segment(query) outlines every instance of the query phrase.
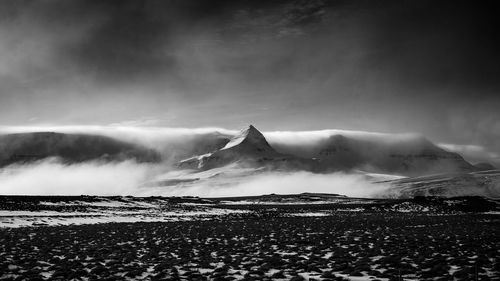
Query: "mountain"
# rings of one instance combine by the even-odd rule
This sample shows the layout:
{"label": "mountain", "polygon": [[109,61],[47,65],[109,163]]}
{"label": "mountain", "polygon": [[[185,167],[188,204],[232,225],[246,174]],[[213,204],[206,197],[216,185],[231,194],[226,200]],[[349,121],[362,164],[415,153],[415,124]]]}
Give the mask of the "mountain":
{"label": "mountain", "polygon": [[174,138],[170,138],[163,141],[157,141],[154,145],[150,145],[147,147],[152,147],[160,153],[164,161],[171,163],[176,163],[184,159],[198,155],[203,155],[222,148],[229,142],[232,137],[231,135],[224,134],[217,131],[212,132],[208,132],[192,134],[188,134]]}
{"label": "mountain", "polygon": [[79,134],[69,134],[49,132],[34,132],[32,133],[18,133],[14,134],[0,135],[0,167],[16,163],[23,163],[36,161],[52,157],[56,157],[67,163],[77,163],[92,160],[119,161],[131,159],[141,162],[157,162],[161,160],[159,155],[155,151],[133,144],[117,140],[109,137],[93,135]]}
{"label": "mountain", "polygon": [[179,162],[179,166],[183,168],[195,168],[205,170],[216,168],[235,163],[239,164],[242,167],[266,167],[272,169],[295,169],[311,170],[314,165],[314,160],[310,159],[304,159],[291,155],[277,152],[267,141],[263,134],[252,125],[235,136],[223,147],[210,153],[192,157]]}
{"label": "mountain", "polygon": [[322,173],[341,171],[348,172],[360,170],[367,172],[411,176],[456,172],[473,172],[484,168],[473,166],[456,153],[446,151],[423,137],[414,135],[393,135],[376,134],[366,137],[351,135],[334,134],[324,139],[311,148],[307,149],[295,146],[288,146],[278,143],[270,144],[262,133],[251,125],[232,138],[221,148],[188,158],[180,162],[179,167],[205,170],[223,166],[232,163],[238,163],[244,167],[265,167],[275,169],[288,169],[303,170]]}
{"label": "mountain", "polygon": [[242,155],[251,156],[260,155],[263,157],[273,157],[281,155],[272,148],[267,141],[263,134],[252,125],[240,132],[240,134],[232,138],[220,151],[223,151],[223,153],[230,153],[228,152],[236,153]]}
{"label": "mountain", "polygon": [[467,162],[458,154],[444,150],[423,137],[412,135],[393,135],[373,133],[338,131],[320,131],[321,137],[308,142],[306,137],[297,133],[297,140],[290,138],[286,141],[279,141],[271,134],[265,135],[252,125],[237,134],[227,131],[203,131],[199,133],[181,135],[153,145],[143,142],[148,148],[129,142],[125,142],[110,137],[85,134],[69,134],[45,132],[13,134],[0,136],[0,167],[18,162],[27,162],[57,156],[66,162],[79,162],[97,159],[116,161],[127,159],[134,159],[141,162],[156,162],[161,160],[167,163],[178,163],[178,168],[187,169],[207,170],[235,163],[242,167],[287,170],[302,170],[320,173],[361,171],[370,173],[400,175],[410,177],[433,174],[459,172],[471,172],[483,170],[490,170],[494,167],[483,164],[474,166]]}
{"label": "mountain", "polygon": [[312,156],[316,159],[318,159],[320,163],[325,169],[336,170],[349,170],[357,168],[360,168],[365,165],[366,161],[365,156],[360,149],[361,147],[357,144],[355,140],[351,140],[344,136],[340,135],[334,135],[329,138],[326,145],[320,150]]}
{"label": "mountain", "polygon": [[361,170],[374,173],[385,173],[409,176],[414,176],[438,173],[461,172],[469,172],[479,170],[462,158],[459,154],[447,151],[435,145],[423,137],[413,135],[403,136],[388,136],[377,135],[369,137],[361,137],[354,135],[346,135],[336,134],[328,137],[319,143],[312,149],[306,150],[294,147],[289,147],[277,144],[275,146],[277,150],[283,153],[293,153],[294,149],[302,152],[300,156],[317,159],[322,171],[342,171]]}
{"label": "mountain", "polygon": [[500,170],[492,170],[488,171],[484,171],[465,173],[456,173],[440,174],[406,178],[386,181],[380,183],[391,185],[391,189],[384,192],[384,196],[399,198],[411,198],[417,196],[439,196],[444,197],[467,196],[480,196],[494,198],[500,198]]}
{"label": "mountain", "polygon": [[474,164],[474,167],[480,171],[484,171],[495,170],[498,169],[493,165],[489,163],[483,163],[485,162],[481,163]]}

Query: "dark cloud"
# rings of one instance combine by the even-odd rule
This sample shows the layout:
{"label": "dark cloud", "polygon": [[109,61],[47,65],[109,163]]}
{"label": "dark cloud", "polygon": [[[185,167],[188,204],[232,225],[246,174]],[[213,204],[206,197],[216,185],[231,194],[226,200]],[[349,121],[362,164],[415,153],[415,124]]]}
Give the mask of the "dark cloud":
{"label": "dark cloud", "polygon": [[[226,47],[244,48],[248,45],[254,44],[262,40],[270,40],[301,33],[302,26],[316,23],[321,20],[323,6],[321,2],[313,1],[286,2],[280,1],[269,4],[265,1],[191,1],[98,1],[89,5],[87,16],[95,19],[97,23],[78,43],[68,47],[62,52],[70,60],[101,79],[117,80],[116,82],[128,81],[132,78],[162,78],[174,83],[181,79],[194,79],[183,70],[190,61],[186,62],[181,53],[187,48],[195,48],[200,51],[214,51],[209,48],[222,48],[223,53],[229,51]],[[244,65],[253,66],[244,61],[229,61],[230,66],[220,66],[227,71],[233,71],[229,68]],[[207,56],[213,56],[210,52]]]}
{"label": "dark cloud", "polygon": [[[28,19],[34,25],[41,25],[46,32],[58,32],[58,26],[64,26],[65,31],[79,33],[79,39],[71,42],[59,42],[54,50],[60,59],[65,59],[99,78],[122,81],[135,77],[160,76],[164,78],[172,75],[176,79],[186,63],[178,54],[194,44],[201,51],[215,51],[211,48],[219,48],[225,53],[236,51],[235,58],[220,63],[222,69],[252,72],[253,68],[260,63],[259,58],[268,58],[267,51],[276,56],[273,49],[259,48],[258,44],[279,49],[282,55],[267,64],[271,73],[288,73],[297,71],[302,75],[301,67],[307,59],[320,57],[325,61],[319,68],[323,74],[329,70],[325,64],[338,62],[340,55],[357,55],[362,66],[373,72],[387,72],[415,85],[443,85],[455,83],[470,87],[497,87],[499,83],[496,78],[500,67],[498,19],[498,5],[494,2],[473,3],[469,1],[341,1],[190,1],[63,1],[44,0],[40,1],[2,1],[2,23]],[[343,53],[326,56],[327,49],[342,49]],[[209,53],[205,55],[225,59],[229,58],[221,54]],[[79,28],[83,23],[90,26],[83,30]]]}
{"label": "dark cloud", "polygon": [[500,48],[500,32],[498,28],[500,21],[498,16],[499,6],[496,2],[473,3],[469,1],[396,1],[391,5],[377,10],[374,17],[377,28],[377,35],[373,41],[373,48],[381,50],[374,58],[377,65],[384,67],[391,67],[394,72],[400,73],[399,78],[403,78],[413,86],[455,85],[459,84],[468,90],[498,88],[500,82],[496,78],[500,70],[500,53],[496,51]]}
{"label": "dark cloud", "polygon": [[0,3],[0,117],[6,125],[22,124],[31,120],[49,123],[84,123],[101,124],[148,119],[164,120],[155,125],[198,127],[212,125],[234,128],[257,122],[264,130],[333,128],[393,132],[419,132],[438,142],[485,146],[488,150],[500,152],[497,144],[500,100],[499,92],[500,56],[498,4],[493,1],[424,1],[369,0],[341,1],[301,0],[297,1],[231,0],[198,1],[192,0],[142,1],[55,0],[21,1],[6,0]]}

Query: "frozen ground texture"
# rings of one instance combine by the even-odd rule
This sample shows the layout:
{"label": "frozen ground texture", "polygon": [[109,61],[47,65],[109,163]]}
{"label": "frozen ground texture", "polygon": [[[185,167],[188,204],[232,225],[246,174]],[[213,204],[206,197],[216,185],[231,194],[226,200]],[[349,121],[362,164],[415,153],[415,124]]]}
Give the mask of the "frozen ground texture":
{"label": "frozen ground texture", "polygon": [[450,198],[424,197],[413,199],[375,199],[353,198],[334,194],[305,193],[301,194],[279,195],[274,194],[258,196],[212,198],[184,197],[130,197],[66,196],[0,196],[0,227],[14,227],[56,225],[88,224],[118,222],[162,222],[188,220],[201,220],[230,215],[266,210],[276,210],[280,216],[322,216],[337,212],[416,212],[429,214],[452,213],[473,211],[478,212],[493,212],[500,211],[500,204],[496,200],[477,197],[460,197]]}
{"label": "frozen ground texture", "polygon": [[500,280],[500,218],[497,201],[478,197],[436,198],[419,198],[408,200],[351,198],[327,194],[272,195],[231,198],[209,198],[151,197],[145,198],[123,197],[30,197],[0,196],[0,219],[18,220],[15,224],[7,222],[0,227],[0,280],[294,280],[476,280]]}
{"label": "frozen ground texture", "polygon": [[0,229],[0,279],[5,280],[49,280],[296,280],[474,280],[477,273],[478,280],[499,280],[500,216],[489,214],[426,215],[427,214],[391,212],[384,215],[360,212],[340,212],[318,217],[283,217],[274,212],[268,211],[233,215],[206,220],[167,222],[133,223],[112,223],[104,224]]}
{"label": "frozen ground texture", "polygon": [[[0,227],[12,227],[56,225],[88,224],[118,222],[151,222],[174,221],[211,218],[217,216],[246,212],[245,210],[236,210],[217,208],[212,208],[201,199],[159,198],[150,197],[146,198],[122,197],[60,196],[32,196],[28,197],[22,196],[5,196],[0,198]],[[189,203],[194,201],[198,203]]]}

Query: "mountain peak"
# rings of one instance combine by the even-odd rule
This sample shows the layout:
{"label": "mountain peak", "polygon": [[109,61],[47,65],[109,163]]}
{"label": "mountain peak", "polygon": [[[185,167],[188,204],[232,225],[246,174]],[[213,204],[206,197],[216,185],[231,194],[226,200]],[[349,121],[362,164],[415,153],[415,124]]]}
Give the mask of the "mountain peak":
{"label": "mountain peak", "polygon": [[265,139],[262,133],[252,125],[249,125],[247,129],[243,130],[240,134],[242,134],[246,136],[247,138],[251,137],[250,138],[256,137],[260,138]]}
{"label": "mountain peak", "polygon": [[222,150],[228,149],[234,147],[244,144],[248,144],[265,146],[270,148],[270,147],[267,141],[262,133],[252,125],[250,125],[245,129],[243,130],[237,135],[230,140]]}
{"label": "mountain peak", "polygon": [[259,131],[251,124],[250,124],[247,129],[248,130],[254,130]]}

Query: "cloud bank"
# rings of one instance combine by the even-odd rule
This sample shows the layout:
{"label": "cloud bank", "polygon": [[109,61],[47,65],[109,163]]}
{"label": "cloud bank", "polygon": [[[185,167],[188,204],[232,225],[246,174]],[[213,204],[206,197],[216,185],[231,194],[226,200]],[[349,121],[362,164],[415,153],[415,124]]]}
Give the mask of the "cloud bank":
{"label": "cloud bank", "polygon": [[367,197],[378,196],[389,187],[382,184],[374,184],[362,175],[353,175],[340,173],[326,174],[316,174],[305,172],[286,173],[278,172],[268,172],[255,175],[244,175],[238,179],[231,178],[226,181],[203,181],[189,185],[151,186],[146,184],[162,174],[168,172],[168,168],[160,165],[140,164],[130,161],[115,163],[90,162],[79,164],[65,165],[53,160],[48,160],[28,165],[12,166],[0,171],[0,194],[7,195],[102,195],[109,196],[113,195],[154,196],[189,196],[212,197],[259,195],[272,193],[283,194],[289,194],[306,192],[333,193],[357,197]]}
{"label": "cloud bank", "polygon": [[[189,128],[174,128],[164,127],[111,125],[107,126],[93,125],[57,126],[43,125],[41,126],[0,126],[0,134],[15,133],[40,132],[47,131],[65,133],[80,133],[102,135],[112,137],[126,141],[135,142],[152,145],[157,142],[167,143],[198,135],[217,133],[231,137],[239,133],[241,130],[234,130],[217,127]],[[285,145],[291,145],[314,146],[334,135],[343,135],[352,138],[362,140],[369,140],[389,143],[401,141],[406,141],[420,137],[418,134],[411,133],[393,134],[363,131],[345,130],[326,129],[327,130],[299,131],[272,131],[262,132],[270,143],[275,143]]]}
{"label": "cloud bank", "polygon": [[[193,145],[209,137],[219,136],[230,138],[238,134],[240,130],[228,129],[217,127],[189,128],[177,128],[146,126],[127,126],[118,124],[104,126],[96,125],[54,126],[49,125],[33,126],[0,126],[0,134],[31,132],[43,132],[78,133],[100,135],[138,144],[155,149],[164,154],[165,158],[171,158],[173,151],[190,151]],[[410,145],[418,145],[426,140],[422,135],[414,133],[405,133],[393,134],[362,131],[326,129],[324,130],[300,131],[266,131],[262,132],[270,144],[278,150],[288,153],[294,151],[303,156],[309,155],[328,140],[331,136],[342,135],[356,140],[373,142],[385,145],[391,145],[403,143]],[[470,161],[475,162],[485,162],[500,163],[499,154],[490,150],[483,146],[474,144],[466,145],[447,143],[439,143],[438,146],[446,150],[460,154]]]}
{"label": "cloud bank", "polygon": [[296,172],[292,173],[274,172],[267,172],[262,174],[250,176],[231,182],[222,183],[218,182],[203,182],[199,184],[192,184],[185,186],[168,186],[159,188],[146,192],[154,194],[158,192],[165,194],[180,196],[224,197],[225,196],[247,196],[269,194],[273,193],[278,194],[294,194],[306,192],[317,193],[329,193],[345,195],[355,197],[380,197],[390,186],[383,184],[375,184],[362,175],[340,173],[324,174],[315,174],[308,172]]}
{"label": "cloud bank", "polygon": [[27,165],[14,165],[0,170],[0,194],[7,195],[138,195],[137,187],[147,180],[153,175],[157,173],[159,168],[148,164],[140,164],[130,161],[115,163],[110,163],[90,162],[72,165],[65,165],[53,160],[49,160]]}
{"label": "cloud bank", "polygon": [[[53,160],[48,160],[26,165],[11,166],[0,170],[0,194],[63,195],[126,195],[149,196],[155,195],[172,196],[190,195],[211,197],[253,195],[276,193],[324,192],[361,197],[372,197],[382,193],[389,187],[379,184],[373,184],[371,180],[362,175],[337,173],[329,174],[314,174],[306,172],[285,173],[269,172],[256,175],[245,175],[236,179],[229,179],[225,182],[215,181],[201,181],[191,184],[180,184],[172,186],[152,187],[146,184],[173,170],[167,163],[153,164],[141,164],[130,161],[117,163],[89,162],[78,164],[66,165]],[[213,127],[192,129],[184,128],[137,127],[117,126],[44,126],[42,127],[0,127],[0,134],[41,131],[52,131],[66,133],[84,133],[108,136],[162,150],[183,148],[187,151],[207,136],[232,137],[239,131]],[[333,135],[340,134],[360,140],[368,140],[391,144],[397,142],[409,142],[422,139],[416,134],[386,134],[356,131],[328,130],[314,131],[288,132],[284,131],[264,132],[265,136],[273,146],[306,147],[313,149]],[[477,146],[461,146],[449,144],[440,144],[443,148],[475,156],[476,158],[496,156]]]}
{"label": "cloud bank", "polygon": [[479,145],[469,145],[451,144],[447,144],[443,143],[438,146],[449,151],[455,152],[460,154],[467,160],[473,163],[482,162],[486,161],[487,162],[491,162],[496,164],[500,163],[500,155],[494,152],[490,151],[483,146]]}

